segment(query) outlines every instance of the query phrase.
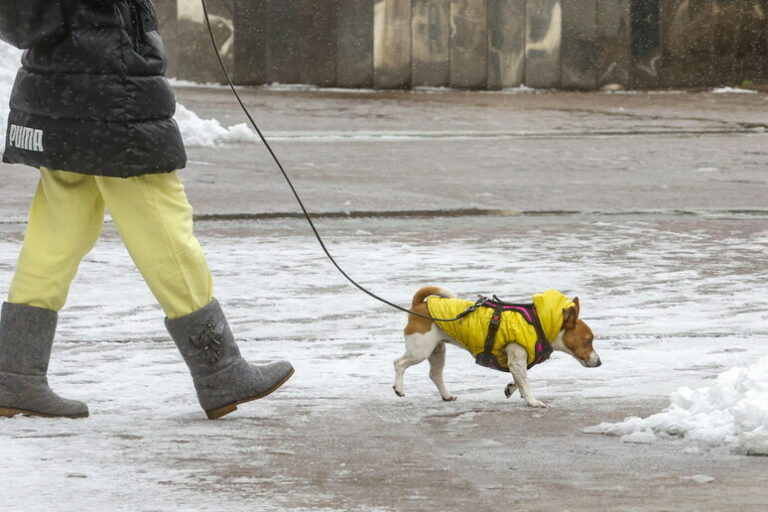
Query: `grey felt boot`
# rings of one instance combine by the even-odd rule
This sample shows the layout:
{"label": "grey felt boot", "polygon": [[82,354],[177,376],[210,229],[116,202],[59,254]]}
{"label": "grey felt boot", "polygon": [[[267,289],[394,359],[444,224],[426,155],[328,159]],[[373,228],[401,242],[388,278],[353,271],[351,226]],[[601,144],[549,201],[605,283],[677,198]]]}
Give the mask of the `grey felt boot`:
{"label": "grey felt boot", "polygon": [[200,404],[210,419],[216,419],[237,409],[237,405],[264,397],[276,390],[292,376],[294,369],[290,363],[283,361],[262,365],[250,364],[242,358],[218,301],[214,298],[208,305],[197,311],[183,317],[171,320],[165,319],[166,326],[190,370]]}
{"label": "grey felt boot", "polygon": [[87,417],[89,413],[86,404],[78,401],[64,399],[55,394],[48,385],[47,372],[51,350],[57,323],[57,313],[50,310],[22,305],[4,303],[0,315],[0,416],[12,417],[18,414],[34,416],[80,418]]}

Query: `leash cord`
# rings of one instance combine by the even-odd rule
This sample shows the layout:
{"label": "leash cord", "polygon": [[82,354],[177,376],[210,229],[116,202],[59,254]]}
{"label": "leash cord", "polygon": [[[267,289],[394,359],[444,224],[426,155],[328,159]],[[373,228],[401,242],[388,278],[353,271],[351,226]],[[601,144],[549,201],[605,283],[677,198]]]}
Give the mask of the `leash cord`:
{"label": "leash cord", "polygon": [[327,257],[337,270],[354,286],[374,299],[398,310],[423,318],[435,321],[450,322],[459,320],[468,314],[469,309],[453,319],[440,319],[418,313],[389,301],[370,291],[358,283],[350,276],[345,271],[336,261],[326,246],[311,217],[281,162],[248,110],[237,91],[224,64],[219,48],[214,36],[205,0],[201,0],[206,25],[218,62],[230,88],[243,111],[282,174],[304,215],[320,246]]}

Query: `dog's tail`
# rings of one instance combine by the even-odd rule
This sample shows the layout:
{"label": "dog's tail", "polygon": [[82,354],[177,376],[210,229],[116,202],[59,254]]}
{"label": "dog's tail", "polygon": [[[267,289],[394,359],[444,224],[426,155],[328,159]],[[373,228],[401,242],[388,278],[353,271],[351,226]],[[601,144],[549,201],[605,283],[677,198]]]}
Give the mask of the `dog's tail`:
{"label": "dog's tail", "polygon": [[430,296],[437,296],[447,298],[456,298],[456,296],[451,290],[436,286],[427,286],[418,290],[414,296],[411,307],[414,308],[418,305],[424,302],[425,299]]}

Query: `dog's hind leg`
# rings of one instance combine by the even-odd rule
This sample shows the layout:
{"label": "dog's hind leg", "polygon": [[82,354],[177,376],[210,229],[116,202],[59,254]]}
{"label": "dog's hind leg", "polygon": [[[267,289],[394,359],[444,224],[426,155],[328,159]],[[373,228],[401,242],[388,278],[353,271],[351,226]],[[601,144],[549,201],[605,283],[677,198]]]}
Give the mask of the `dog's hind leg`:
{"label": "dog's hind leg", "polygon": [[396,394],[401,397],[405,396],[404,389],[404,372],[409,367],[420,363],[431,356],[437,346],[440,342],[440,337],[436,330],[438,328],[434,327],[426,333],[416,333],[405,335],[406,346],[406,350],[404,355],[394,361],[395,373],[395,381],[393,388]]}
{"label": "dog's hind leg", "polygon": [[457,399],[457,397],[449,392],[446,387],[443,378],[443,369],[445,365],[446,349],[445,342],[439,342],[438,344],[429,357],[430,369],[430,377],[437,387],[443,400],[446,401],[453,401]]}

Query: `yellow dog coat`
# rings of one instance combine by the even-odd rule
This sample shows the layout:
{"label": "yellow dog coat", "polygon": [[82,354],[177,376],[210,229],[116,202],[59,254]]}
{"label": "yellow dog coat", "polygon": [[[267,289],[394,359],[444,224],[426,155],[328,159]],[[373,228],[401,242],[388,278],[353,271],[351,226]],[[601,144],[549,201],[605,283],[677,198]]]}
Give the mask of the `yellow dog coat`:
{"label": "yellow dog coat", "polygon": [[[557,290],[548,290],[543,293],[533,295],[533,305],[514,305],[488,301],[483,303],[460,299],[432,296],[427,299],[428,310],[432,317],[445,319],[454,318],[473,306],[481,306],[459,320],[451,322],[437,322],[438,326],[447,334],[467,349],[476,359],[477,363],[503,371],[508,371],[509,365],[505,348],[509,343],[517,343],[526,349],[528,368],[547,359],[551,350],[550,344],[556,337],[562,327],[563,319],[563,310],[574,306],[573,302]],[[499,325],[491,348],[487,346],[489,330],[493,319]],[[480,355],[490,353],[496,359],[489,362]],[[537,331],[536,322],[540,322],[542,337]]]}

